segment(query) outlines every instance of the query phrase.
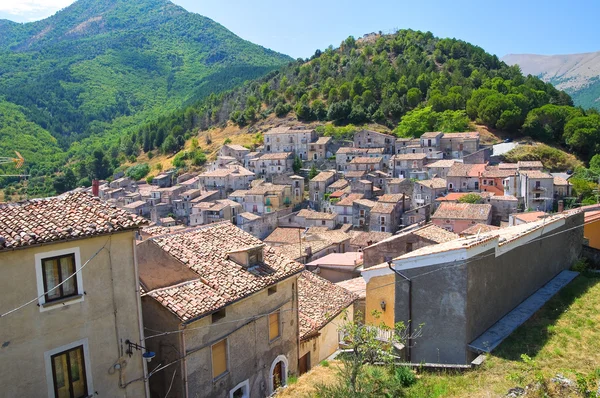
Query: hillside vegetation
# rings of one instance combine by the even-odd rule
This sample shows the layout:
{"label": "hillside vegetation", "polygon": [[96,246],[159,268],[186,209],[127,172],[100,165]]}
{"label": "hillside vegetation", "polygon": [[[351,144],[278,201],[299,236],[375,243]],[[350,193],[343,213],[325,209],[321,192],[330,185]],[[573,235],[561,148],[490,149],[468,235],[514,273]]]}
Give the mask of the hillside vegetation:
{"label": "hillside vegetation", "polygon": [[[79,0],[45,20],[22,24],[0,21],[0,99],[17,106],[27,121],[50,133],[56,139],[52,151],[57,155],[62,152],[74,161],[88,160],[96,148],[113,156],[115,152],[132,155],[126,142],[122,149],[120,140],[130,128],[170,113],[190,102],[195,102],[214,92],[220,92],[262,75],[291,61],[288,57],[243,40],[210,19],[188,12],[166,0]],[[24,153],[36,152],[36,141],[3,137],[3,148]],[[40,161],[40,156],[27,156],[27,167],[46,167],[45,174],[50,175],[58,169],[62,162]],[[125,160],[111,159],[112,170]]]}

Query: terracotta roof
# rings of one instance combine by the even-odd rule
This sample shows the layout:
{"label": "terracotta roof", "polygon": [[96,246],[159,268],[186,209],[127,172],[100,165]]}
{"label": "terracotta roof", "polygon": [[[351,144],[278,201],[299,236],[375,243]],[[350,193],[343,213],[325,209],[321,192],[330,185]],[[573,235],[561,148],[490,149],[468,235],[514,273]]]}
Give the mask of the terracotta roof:
{"label": "terracotta roof", "polygon": [[389,178],[386,183],[389,184],[400,184],[407,180],[406,178]]}
{"label": "terracotta roof", "polygon": [[353,202],[355,201],[363,198],[365,194],[356,193],[352,193],[347,196],[339,201],[339,202],[335,203],[336,206],[352,206]]}
{"label": "terracotta roof", "polygon": [[344,174],[346,178],[359,178],[363,177],[366,173],[365,171],[356,170],[352,170],[350,171],[346,171]]}
{"label": "terracotta roof", "polygon": [[441,132],[425,132],[419,137],[422,138],[426,138],[426,139],[430,138],[434,138],[439,137],[437,136],[444,134]]}
{"label": "terracotta roof", "polygon": [[490,197],[491,200],[506,201],[518,201],[518,200],[515,196],[511,195],[499,195],[497,196],[495,195]]}
{"label": "terracotta roof", "polygon": [[402,201],[404,195],[402,194],[383,194],[385,195],[381,195],[378,199],[379,202],[386,203],[397,203],[401,201]]}
{"label": "terracotta roof", "polygon": [[472,194],[479,194],[475,192],[451,192],[446,195],[446,196],[435,199],[436,202],[448,202],[457,201],[461,198],[467,195]]}
{"label": "terracotta roof", "polygon": [[195,198],[191,200],[192,203],[196,203],[201,202],[210,197],[214,195],[218,194],[218,191],[208,191],[198,197]]}
{"label": "terracotta roof", "polygon": [[241,145],[233,144],[228,144],[224,145],[226,146],[233,150],[238,151],[250,151],[249,149]]}
{"label": "terracotta roof", "polygon": [[343,179],[339,179],[328,186],[328,188],[334,189],[339,190],[337,189],[342,189],[349,185],[349,183],[347,180]]}
{"label": "terracotta roof", "polygon": [[336,173],[332,171],[322,171],[309,181],[311,182],[324,182],[331,178],[335,176]]}
{"label": "terracotta roof", "polygon": [[428,188],[439,189],[445,189],[447,184],[447,180],[440,178],[432,178],[434,179],[424,180],[419,180],[415,182]]}
{"label": "terracotta roof", "polygon": [[276,153],[266,153],[259,157],[259,160],[284,160],[290,158],[292,154],[291,152],[280,152]]}
{"label": "terracotta roof", "polygon": [[343,190],[338,190],[333,192],[332,192],[329,197],[331,199],[341,198],[346,192]]}
{"label": "terracotta roof", "polygon": [[152,226],[141,228],[141,232],[146,235],[155,236],[163,235],[171,233],[184,229],[188,227],[181,225],[169,227],[159,226],[154,225],[156,226]]}
{"label": "terracotta roof", "polygon": [[494,178],[505,178],[516,175],[516,171],[513,169],[501,169],[497,166],[487,166],[483,172],[481,177]]}
{"label": "terracotta roof", "polygon": [[426,168],[450,168],[456,161],[452,159],[441,159],[443,160],[438,160],[432,163],[425,165]]}
{"label": "terracotta roof", "polygon": [[518,219],[527,223],[535,221],[537,221],[542,218],[546,216],[548,216],[548,214],[542,211],[535,211],[531,212],[527,212],[515,214],[513,214],[514,217]]}
{"label": "terracotta roof", "polygon": [[348,242],[351,237],[352,236],[345,231],[341,229],[334,229],[332,230],[322,226],[315,226],[308,228],[308,229],[305,235],[306,238],[311,239],[315,237],[315,236],[321,239],[326,240],[332,243],[338,244],[348,240]]}
{"label": "terracotta roof", "polygon": [[148,221],[125,210],[112,207],[105,202],[86,193],[71,193],[56,197],[41,199],[35,199],[17,203],[9,203],[0,205],[0,250],[10,249],[45,243],[109,234],[117,231],[134,230],[146,225]]}
{"label": "terracotta roof", "polygon": [[587,223],[596,221],[600,220],[600,211],[596,210],[597,211],[593,211],[585,212],[584,217],[584,223],[588,224]]}
{"label": "terracotta roof", "polygon": [[351,279],[335,283],[336,285],[345,289],[357,295],[361,299],[366,299],[366,282],[363,276]]}
{"label": "terracotta roof", "polygon": [[444,229],[432,224],[430,224],[411,232],[414,234],[425,239],[438,243],[443,243],[456,239],[460,236]]}
{"label": "terracotta roof", "polygon": [[244,267],[229,259],[228,251],[261,245],[261,241],[228,222],[209,225],[179,233],[150,239],[158,246],[198,275],[198,279],[182,284],[154,290],[146,293],[179,317],[182,322],[187,323],[236,301],[262,290],[301,271],[305,266],[282,256],[275,250],[267,245],[263,249],[263,263],[249,268]]}
{"label": "terracotta roof", "polygon": [[298,278],[298,307],[300,339],[305,339],[317,332],[337,316],[359,298],[357,295],[318,276],[308,271],[303,271]]}
{"label": "terracotta roof", "polygon": [[315,143],[315,144],[320,145],[325,145],[329,143],[332,139],[331,137],[319,137]]}
{"label": "terracotta roof", "polygon": [[260,219],[261,217],[252,213],[248,212],[244,212],[239,214],[239,217],[241,217],[247,220],[252,221]]}
{"label": "terracotta roof", "polygon": [[398,154],[393,157],[394,160],[424,160],[427,158],[427,154],[423,153],[410,153],[406,154]]}
{"label": "terracotta roof", "polygon": [[356,157],[349,163],[352,164],[374,164],[382,162],[383,158],[381,157]]}
{"label": "terracotta roof", "polygon": [[362,148],[348,147],[341,147],[337,150],[336,154],[363,153],[364,153],[364,150]]}
{"label": "terracotta roof", "polygon": [[302,217],[311,220],[334,220],[337,216],[337,214],[333,213],[327,213],[314,211],[307,209],[303,209],[298,212],[297,217]]}
{"label": "terracotta roof", "polygon": [[304,126],[280,126],[271,129],[264,133],[265,135],[274,134],[281,134],[302,133],[311,133],[314,129],[304,128]]}
{"label": "terracotta roof", "polygon": [[367,207],[373,208],[377,203],[371,200],[365,199],[358,199],[353,202]]}
{"label": "terracotta roof", "polygon": [[498,166],[499,169],[508,170],[517,170],[518,168],[518,164],[516,163],[500,163]]}
{"label": "terracotta roof", "polygon": [[248,190],[237,190],[227,195],[230,197],[241,197],[245,196],[248,192]]}
{"label": "terracotta roof", "polygon": [[519,171],[520,174],[523,174],[530,178],[537,179],[553,179],[553,178],[550,174],[537,170],[528,170],[524,171]]}
{"label": "terracotta roof", "polygon": [[371,212],[374,213],[390,214],[391,213],[395,210],[396,205],[393,203],[388,203],[376,202],[375,206],[372,207]]}
{"label": "terracotta roof", "polygon": [[488,204],[453,203],[443,202],[435,212],[431,219],[455,219],[478,220],[487,220],[491,211],[492,206]]}
{"label": "terracotta roof", "polygon": [[278,227],[270,234],[264,239],[264,243],[275,243],[290,244],[299,242],[304,231],[302,228],[290,228]]}
{"label": "terracotta roof", "polygon": [[567,180],[561,177],[555,176],[554,177],[554,185],[567,186],[572,184]]}
{"label": "terracotta roof", "polygon": [[467,164],[456,162],[449,170],[447,176],[450,177],[477,177],[485,171],[486,164]]}
{"label": "terracotta roof", "polygon": [[464,230],[460,233],[461,236],[472,235],[477,235],[477,234],[491,231],[495,230],[500,229],[500,227],[479,223],[476,224]]}
{"label": "terracotta roof", "polygon": [[246,191],[245,195],[264,195],[268,193],[275,192],[282,192],[290,186],[286,185],[278,185],[269,183],[265,183],[260,185],[252,187],[250,190]]}
{"label": "terracotta roof", "polygon": [[122,207],[125,209],[134,209],[140,206],[144,206],[148,203],[145,201],[143,201],[139,200],[141,201],[136,201]]}
{"label": "terracotta roof", "polygon": [[461,133],[444,133],[443,137],[441,138],[450,139],[458,138],[467,139],[475,139],[480,137],[478,136],[480,136],[478,132],[465,132]]}
{"label": "terracotta roof", "polygon": [[369,232],[360,232],[353,237],[350,241],[350,245],[354,246],[365,247],[373,244],[388,238],[392,236],[392,234],[387,232],[381,232],[371,231]]}
{"label": "terracotta roof", "polygon": [[241,176],[251,176],[255,174],[241,166],[231,166],[233,167],[220,168],[210,171],[205,172],[199,175],[199,177],[225,177],[230,175]]}
{"label": "terracotta roof", "polygon": [[522,168],[543,168],[543,165],[541,161],[518,161],[518,163],[517,164],[519,169]]}
{"label": "terracotta roof", "polygon": [[306,252],[309,247],[313,255],[315,255],[325,249],[326,249],[332,245],[332,242],[325,240],[319,239],[317,240],[310,240],[308,241],[304,240],[301,242],[279,246],[274,248],[283,256],[287,258],[294,259],[300,259],[306,256]]}

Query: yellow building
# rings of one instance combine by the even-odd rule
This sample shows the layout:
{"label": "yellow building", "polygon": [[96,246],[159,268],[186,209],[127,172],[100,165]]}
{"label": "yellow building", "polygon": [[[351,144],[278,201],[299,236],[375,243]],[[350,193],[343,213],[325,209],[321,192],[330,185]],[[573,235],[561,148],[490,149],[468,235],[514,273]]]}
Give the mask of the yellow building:
{"label": "yellow building", "polygon": [[585,212],[584,238],[588,239],[588,246],[600,250],[600,210],[595,211]]}
{"label": "yellow building", "polygon": [[0,370],[0,394],[4,397],[86,397],[90,396],[113,397],[148,397],[144,381],[146,366],[140,351],[133,349],[130,357],[128,340],[140,344],[144,339],[138,286],[137,267],[134,252],[136,231],[145,221],[141,218],[111,206],[83,192],[56,197],[0,206],[0,262],[2,270],[0,281]]}

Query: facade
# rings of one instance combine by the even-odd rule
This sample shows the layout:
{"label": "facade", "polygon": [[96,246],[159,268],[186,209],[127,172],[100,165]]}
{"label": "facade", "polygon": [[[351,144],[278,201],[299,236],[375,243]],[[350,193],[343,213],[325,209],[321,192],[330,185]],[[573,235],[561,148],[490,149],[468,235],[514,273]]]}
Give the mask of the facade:
{"label": "facade", "polygon": [[243,200],[243,207],[246,212],[251,212],[258,215],[270,213],[285,208],[289,208],[292,204],[292,187],[289,185],[278,185],[267,183],[262,183],[246,191]]}
{"label": "facade", "polygon": [[410,178],[411,173],[419,172],[424,170],[424,166],[427,160],[426,154],[420,153],[409,153],[407,154],[402,154],[396,155],[392,158],[391,163],[393,177],[400,178]]}
{"label": "facade", "polygon": [[308,271],[303,271],[298,279],[298,294],[299,332],[300,337],[299,352],[298,373],[303,374],[333,354],[339,347],[339,337],[338,328],[345,322],[353,322],[353,303],[359,299],[357,295],[318,276]]}
{"label": "facade", "polygon": [[242,164],[243,164],[245,156],[249,154],[250,150],[244,146],[233,144],[224,144],[219,153],[220,156],[224,156],[233,158]]}
{"label": "facade", "polygon": [[226,199],[228,194],[237,190],[247,189],[255,178],[255,174],[242,166],[232,166],[226,168],[210,171],[203,173],[198,176],[203,187],[207,190],[215,190],[219,192],[220,199]]}
{"label": "facade", "polygon": [[491,224],[492,216],[492,206],[488,204],[454,203],[445,202],[440,205],[431,218],[434,225],[455,233],[459,233],[475,224]]}
{"label": "facade", "polygon": [[353,171],[362,171],[366,172],[366,173],[384,169],[383,157],[366,157],[362,156],[360,157],[356,157],[350,161],[348,166],[348,170]]}
{"label": "facade", "polygon": [[353,201],[353,219],[352,223],[354,227],[366,231],[370,230],[371,210],[377,203],[373,201],[368,199],[359,199]]}
{"label": "facade", "polygon": [[445,157],[459,159],[466,155],[476,152],[479,150],[480,137],[478,132],[468,132],[464,133],[444,133],[440,140],[441,149],[444,153]]}
{"label": "facade", "polygon": [[485,170],[486,164],[466,164],[457,162],[450,168],[446,176],[448,191],[453,192],[480,192],[480,177]]}
{"label": "facade", "polygon": [[307,159],[310,161],[321,161],[325,160],[329,157],[328,152],[329,146],[331,142],[332,138],[330,137],[319,137],[315,142],[311,142],[308,146],[309,147],[308,151],[308,155]]}
{"label": "facade", "polygon": [[[297,277],[303,269],[302,265],[279,255],[277,251],[229,223],[220,223],[174,234],[150,239],[139,245],[140,279],[146,293],[142,298],[145,326],[150,329],[176,332],[146,340],[146,347],[156,353],[158,363],[168,363],[184,358],[172,371],[159,372],[150,379],[150,387],[153,395],[164,396],[169,388],[174,397],[223,397],[268,396],[287,383],[288,376],[297,373],[298,353],[297,308]],[[240,319],[249,319],[241,322],[231,322]]]}
{"label": "facade", "polygon": [[399,201],[394,203],[387,203],[380,200],[371,208],[370,214],[369,227],[371,231],[395,233],[398,229],[403,208],[403,202]]}
{"label": "facade", "polygon": [[302,226],[306,228],[311,227],[326,227],[330,230],[336,227],[338,215],[334,213],[330,213],[318,212],[306,209],[303,209],[295,215],[297,222]]}
{"label": "facade", "polygon": [[435,200],[443,195],[447,192],[447,180],[440,178],[434,178],[427,180],[415,181],[412,199],[413,207],[417,207],[429,204],[430,205],[434,205]]}
{"label": "facade", "polygon": [[322,206],[322,202],[327,191],[327,187],[334,183],[337,179],[337,175],[335,171],[322,171],[317,175],[309,181],[309,202],[311,206],[317,210],[320,210]]}
{"label": "facade", "polygon": [[428,173],[430,179],[435,177],[440,178],[446,178],[449,171],[452,166],[457,161],[450,159],[444,159],[438,160],[427,164],[425,167]]}
{"label": "facade", "polygon": [[317,134],[315,130],[307,128],[303,126],[297,126],[293,127],[280,127],[274,128],[264,133],[264,151],[267,153],[290,152],[298,156],[303,160],[309,160],[308,154],[309,150],[309,144],[317,141]]}
{"label": "facade", "polygon": [[16,309],[38,296],[35,302],[2,317],[0,371],[1,395],[6,397],[121,396],[149,397],[144,381],[147,371],[141,352],[134,349],[130,358],[127,340],[137,343],[144,342],[135,253],[135,233],[146,221],[121,209],[116,209],[84,192],[0,206],[0,259],[3,275],[0,279],[1,313]]}
{"label": "facade", "polygon": [[402,216],[402,225],[405,227],[416,224],[420,224],[429,222],[431,213],[432,206],[429,204],[427,204],[422,206],[416,207],[405,211]]}
{"label": "facade", "polygon": [[501,169],[497,166],[487,166],[480,176],[479,181],[479,186],[482,192],[489,192],[499,196],[504,195],[505,188],[504,186],[504,182],[507,178],[511,178],[517,175],[516,171],[508,169]]}
{"label": "facade", "polygon": [[293,170],[293,162],[294,160],[292,152],[278,152],[276,153],[266,153],[259,156],[248,161],[248,169],[254,173],[257,177],[262,178],[269,179],[281,174],[291,173]]}
{"label": "facade", "polygon": [[204,225],[217,222],[226,221],[237,223],[237,215],[243,213],[243,209],[242,205],[234,201],[227,199],[219,200],[215,202],[202,202],[195,205],[192,209],[189,219],[189,225],[192,226]]}
{"label": "facade", "polygon": [[[393,260],[393,271],[385,264],[365,269],[362,274],[367,283],[367,296],[366,305],[367,323],[374,321],[368,317],[373,309],[380,310],[381,290],[392,288],[384,298],[387,302],[383,317],[391,324],[401,321],[423,326],[421,339],[405,352],[408,361],[415,363],[468,364],[480,353],[479,348],[472,348],[474,342],[499,320],[564,270],[569,269],[577,260],[581,252],[583,233],[582,228],[576,228],[583,224],[583,213],[558,215],[548,220],[520,226],[505,228],[483,233],[478,237],[462,238],[413,251]],[[412,280],[411,285],[399,275],[395,271]],[[535,242],[536,254],[532,255],[531,242]],[[506,336],[498,336],[494,344]],[[391,282],[387,287],[375,289]],[[427,277],[415,277],[426,273]]]}
{"label": "facade", "polygon": [[360,276],[360,268],[363,263],[363,254],[359,252],[346,252],[344,253],[332,253],[318,259],[312,261],[306,264],[306,269],[317,274],[321,277],[333,283],[335,283]]}
{"label": "facade", "polygon": [[354,147],[359,148],[383,148],[385,154],[393,154],[395,149],[396,137],[392,135],[377,132],[368,130],[362,130],[354,134]]}
{"label": "facade", "polygon": [[498,196],[494,195],[488,198],[484,201],[492,206],[492,223],[495,225],[500,225],[501,222],[509,222],[509,215],[517,212],[519,202],[517,198],[513,196],[505,195],[500,195]]}
{"label": "facade", "polygon": [[277,175],[279,176],[274,176],[272,180],[273,184],[282,185],[287,185],[291,186],[291,192],[292,204],[296,205],[297,204],[301,203],[304,199],[305,181],[303,177],[296,175]]}
{"label": "facade", "polygon": [[519,176],[520,196],[523,197],[525,209],[534,209],[542,211],[548,211],[552,210],[554,198],[554,179],[550,174],[535,170],[528,171],[519,171]]}
{"label": "facade", "polygon": [[572,186],[567,179],[566,179],[557,175],[553,176],[554,194],[554,200],[561,200],[572,195]]}

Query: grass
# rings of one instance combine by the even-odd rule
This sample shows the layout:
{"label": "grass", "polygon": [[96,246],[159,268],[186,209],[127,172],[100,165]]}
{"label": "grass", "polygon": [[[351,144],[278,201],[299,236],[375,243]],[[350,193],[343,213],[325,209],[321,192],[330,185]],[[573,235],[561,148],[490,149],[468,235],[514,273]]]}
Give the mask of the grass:
{"label": "grass", "polygon": [[542,161],[545,170],[556,171],[575,170],[576,168],[585,165],[577,157],[569,153],[556,148],[551,147],[545,144],[535,143],[531,145],[520,145],[504,155],[504,160],[508,162],[528,161],[537,160]]}
{"label": "grass", "polygon": [[[423,372],[418,375],[419,381],[407,390],[407,396],[416,398],[443,397],[498,397],[505,396],[510,388],[542,385],[543,388],[528,392],[527,397],[555,397],[578,396],[574,391],[566,392],[549,380],[559,373],[574,381],[583,376],[591,375],[600,370],[600,276],[593,274],[585,274],[578,277],[554,297],[539,311],[500,345],[496,351],[489,355],[483,365],[479,368],[462,373],[458,372]],[[318,366],[299,378],[295,384],[285,389],[278,397],[309,397],[315,394],[315,385],[334,382],[339,362],[331,361],[328,367]]]}

